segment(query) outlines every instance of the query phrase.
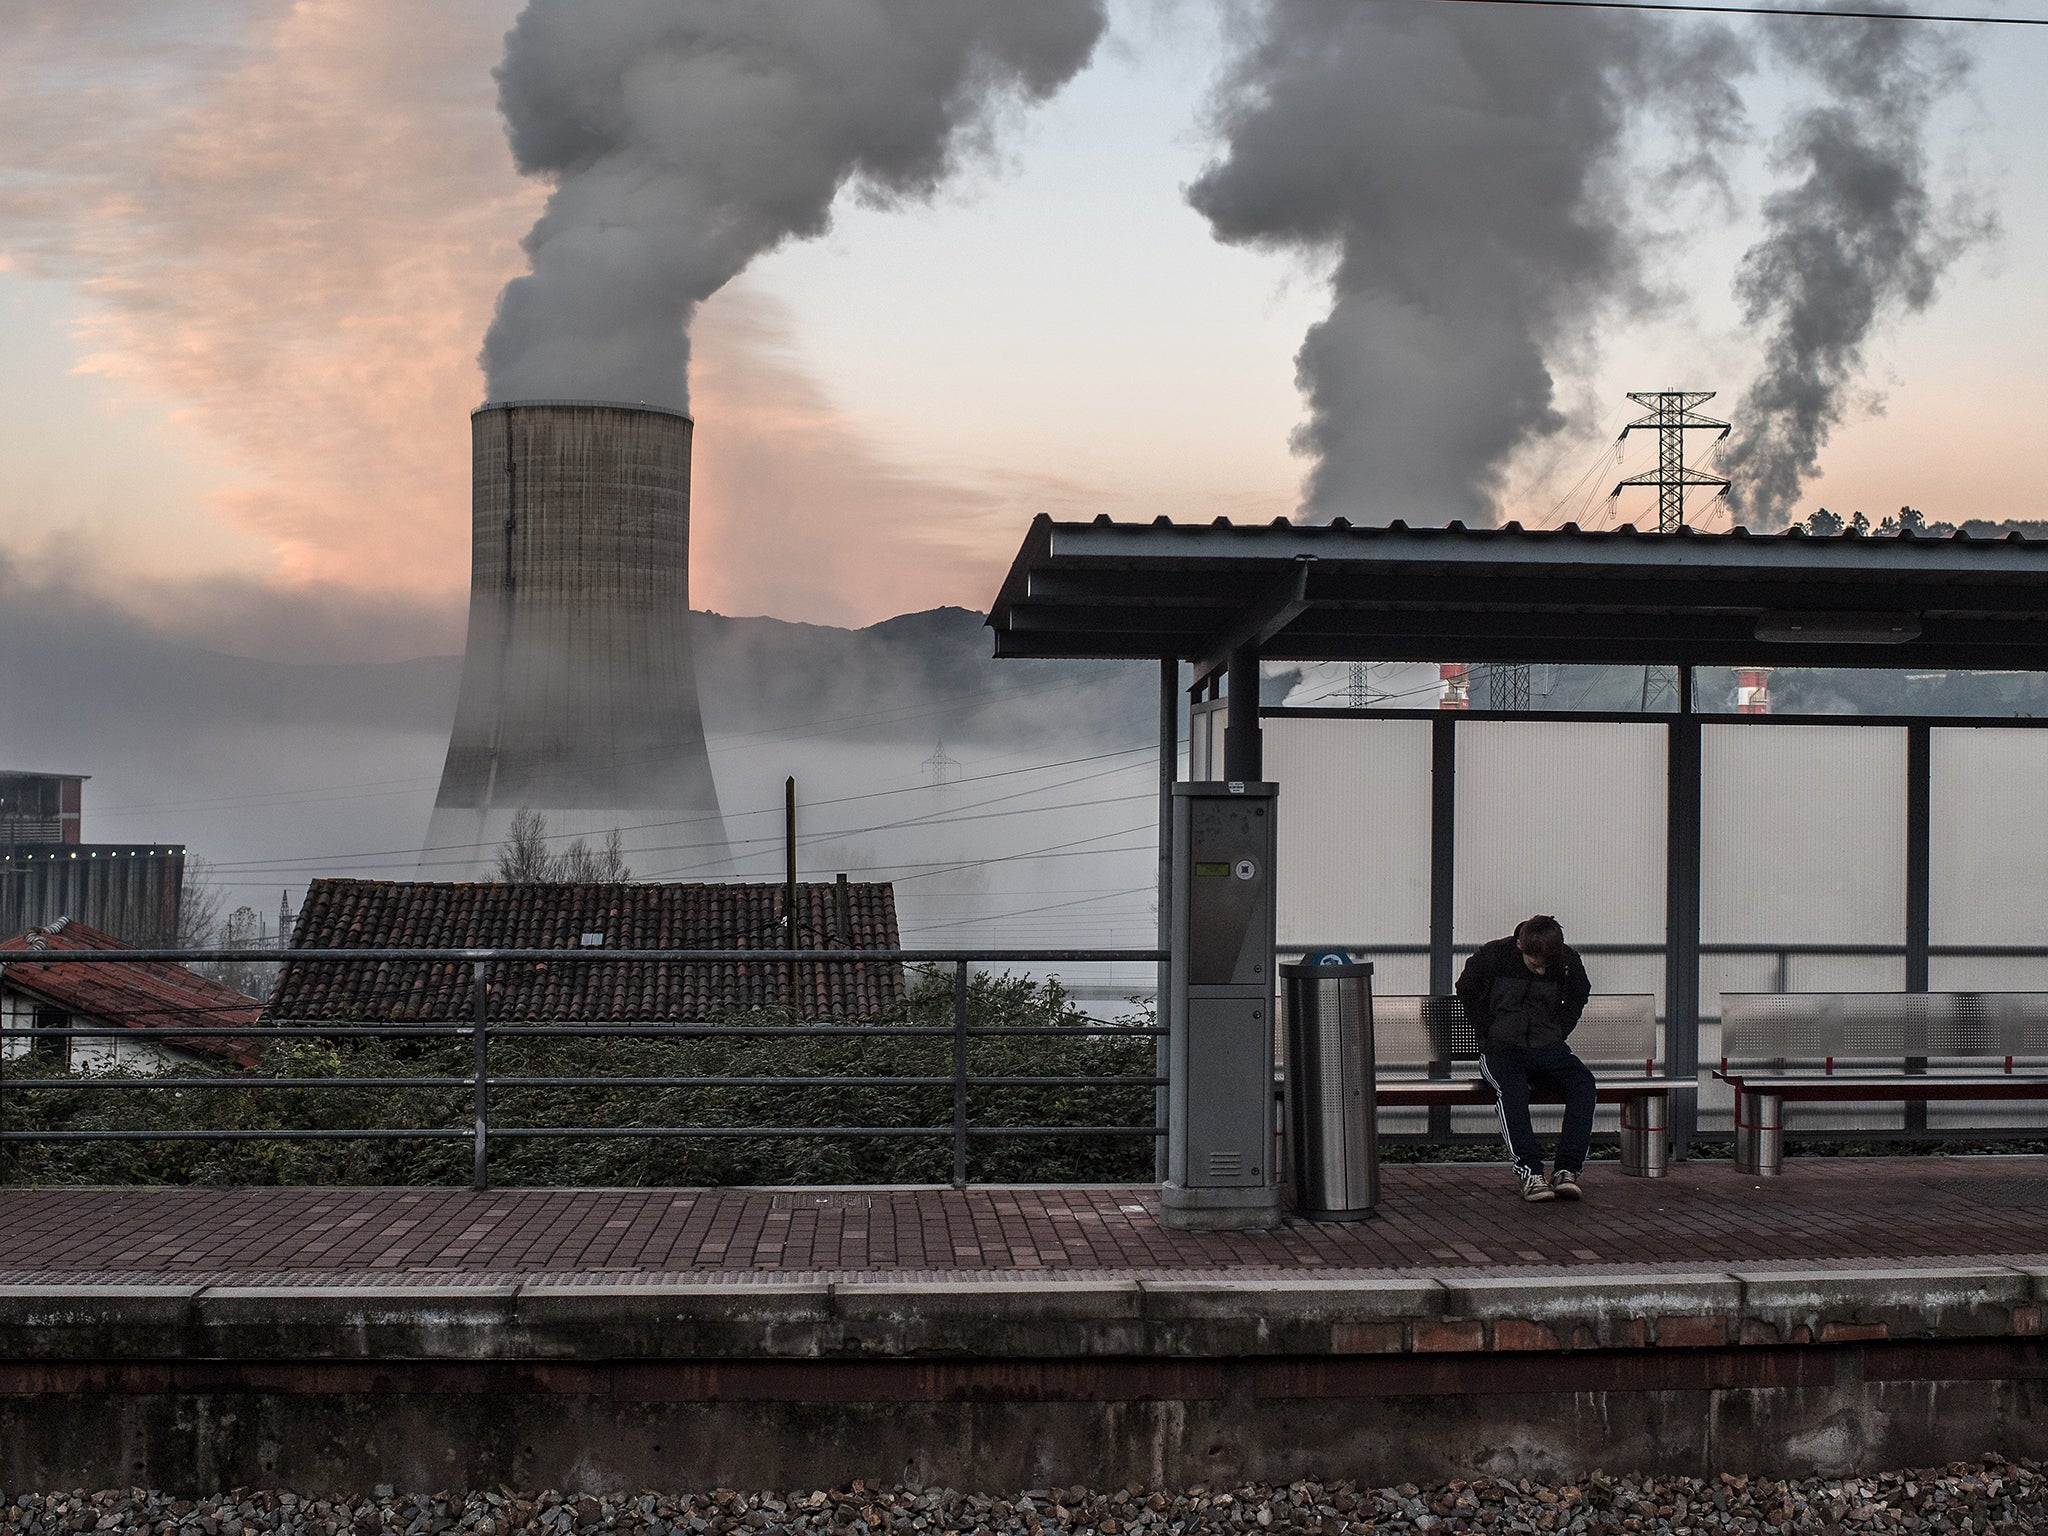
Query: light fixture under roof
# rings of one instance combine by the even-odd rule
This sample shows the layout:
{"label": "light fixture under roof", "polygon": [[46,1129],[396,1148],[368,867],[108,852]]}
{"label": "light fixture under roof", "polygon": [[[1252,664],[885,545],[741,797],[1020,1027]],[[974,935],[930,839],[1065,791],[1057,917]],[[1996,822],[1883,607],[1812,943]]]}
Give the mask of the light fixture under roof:
{"label": "light fixture under roof", "polygon": [[1921,620],[1914,614],[1851,612],[1819,612],[1811,613],[1779,612],[1760,615],[1754,630],[1756,639],[1767,642],[1878,645],[1907,643],[1922,636]]}

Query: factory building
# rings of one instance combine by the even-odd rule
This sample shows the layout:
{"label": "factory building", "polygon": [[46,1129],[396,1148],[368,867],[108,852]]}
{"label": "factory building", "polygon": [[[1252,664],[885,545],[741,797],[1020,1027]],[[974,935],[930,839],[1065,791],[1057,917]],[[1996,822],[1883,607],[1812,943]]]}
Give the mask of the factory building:
{"label": "factory building", "polygon": [[136,945],[165,945],[177,942],[186,852],[184,846],[87,843],[83,841],[82,788],[87,775],[0,770],[0,940],[68,918]]}

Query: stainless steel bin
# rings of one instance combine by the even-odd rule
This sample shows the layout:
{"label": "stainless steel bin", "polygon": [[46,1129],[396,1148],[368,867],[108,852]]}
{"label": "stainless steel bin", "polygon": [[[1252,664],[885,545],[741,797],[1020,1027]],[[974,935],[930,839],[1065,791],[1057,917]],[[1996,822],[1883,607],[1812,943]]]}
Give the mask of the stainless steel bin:
{"label": "stainless steel bin", "polygon": [[1284,1022],[1287,1147],[1294,1209],[1314,1220],[1353,1220],[1373,1217],[1379,1196],[1371,978],[1372,963],[1281,965]]}

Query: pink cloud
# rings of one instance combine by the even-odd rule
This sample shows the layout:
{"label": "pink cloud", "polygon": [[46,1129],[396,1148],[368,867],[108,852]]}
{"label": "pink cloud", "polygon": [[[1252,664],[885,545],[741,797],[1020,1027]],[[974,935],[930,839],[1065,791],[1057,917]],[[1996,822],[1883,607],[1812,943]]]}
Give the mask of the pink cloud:
{"label": "pink cloud", "polygon": [[481,396],[475,353],[499,283],[518,263],[517,243],[541,195],[510,171],[488,73],[511,3],[436,9],[430,26],[403,0],[304,0],[304,4],[185,8],[179,38],[145,36],[161,17],[95,30],[48,20],[12,50],[0,81],[17,89],[1,127],[13,161],[27,150],[53,152],[42,175],[0,186],[0,236],[28,271],[75,281],[90,303],[84,366],[131,394],[169,407],[175,420],[222,451],[228,482],[209,511],[260,538],[274,579],[455,595],[466,579],[468,411]]}
{"label": "pink cloud", "polygon": [[[547,189],[513,173],[490,75],[516,0],[434,8],[430,25],[408,0],[196,0],[181,7],[98,13],[65,6],[0,40],[0,164],[36,169],[0,174],[0,249],[22,272],[72,282],[87,299],[84,365],[129,397],[159,404],[224,466],[224,485],[203,509],[164,507],[164,539],[177,539],[179,519],[211,516],[246,532],[266,556],[257,577],[331,615],[338,593],[374,593],[459,617],[468,571],[468,413],[482,396],[476,355],[501,283],[525,267],[518,246]],[[716,296],[695,326],[693,391],[698,422],[692,600],[720,610],[855,624],[941,603],[986,604],[1032,512],[1093,513],[1102,498],[1054,474],[958,473],[892,462],[804,365],[784,313],[768,299],[739,290]],[[183,609],[190,584],[126,599],[155,617]],[[248,624],[222,616],[222,644],[248,644]]]}

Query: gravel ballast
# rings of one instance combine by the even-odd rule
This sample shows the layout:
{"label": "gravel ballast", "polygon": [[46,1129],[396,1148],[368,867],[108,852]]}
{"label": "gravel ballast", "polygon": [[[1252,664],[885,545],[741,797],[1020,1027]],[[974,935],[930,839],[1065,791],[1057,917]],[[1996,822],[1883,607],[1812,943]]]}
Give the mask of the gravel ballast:
{"label": "gravel ballast", "polygon": [[493,1536],[618,1532],[662,1536],[777,1536],[781,1533],[926,1533],[930,1536],[1198,1536],[1293,1532],[1313,1536],[1384,1531],[1622,1533],[2048,1532],[2048,1464],[1989,1456],[1979,1462],[1845,1478],[1784,1481],[1724,1474],[1708,1479],[1592,1475],[1570,1483],[1482,1478],[1442,1485],[1363,1488],[1340,1482],[1175,1490],[1048,1488],[998,1495],[901,1486],[776,1493],[740,1492],[582,1494],[499,1490],[417,1495],[379,1486],[367,1495],[317,1496],[277,1490],[245,1490],[194,1500],[139,1490],[0,1494],[0,1532],[52,1536],[58,1533],[127,1531],[164,1536],[436,1536],[447,1531]]}

